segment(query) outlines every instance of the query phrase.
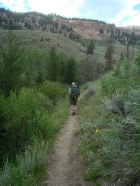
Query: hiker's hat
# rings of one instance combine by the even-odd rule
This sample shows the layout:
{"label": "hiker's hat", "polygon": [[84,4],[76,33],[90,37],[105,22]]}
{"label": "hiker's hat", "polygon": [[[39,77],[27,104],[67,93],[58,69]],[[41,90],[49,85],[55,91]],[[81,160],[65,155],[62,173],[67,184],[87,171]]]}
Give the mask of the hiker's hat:
{"label": "hiker's hat", "polygon": [[77,86],[73,81],[72,86],[74,88],[78,87]]}

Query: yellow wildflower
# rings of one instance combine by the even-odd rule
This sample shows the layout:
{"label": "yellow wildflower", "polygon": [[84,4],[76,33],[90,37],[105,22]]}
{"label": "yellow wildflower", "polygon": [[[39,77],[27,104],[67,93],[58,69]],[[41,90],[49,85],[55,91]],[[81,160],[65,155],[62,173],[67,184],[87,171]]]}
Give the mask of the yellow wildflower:
{"label": "yellow wildflower", "polygon": [[95,131],[97,134],[99,131],[98,127]]}

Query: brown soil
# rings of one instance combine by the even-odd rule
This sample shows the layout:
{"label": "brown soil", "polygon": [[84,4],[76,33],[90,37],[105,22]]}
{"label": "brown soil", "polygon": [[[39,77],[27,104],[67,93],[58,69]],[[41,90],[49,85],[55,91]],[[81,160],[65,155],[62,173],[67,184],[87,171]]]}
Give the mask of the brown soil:
{"label": "brown soil", "polygon": [[84,181],[83,179],[83,175],[84,169],[80,161],[80,159],[77,155],[76,150],[80,142],[80,138],[77,136],[75,134],[79,128],[79,124],[78,115],[72,116],[70,115],[67,122],[58,134],[55,142],[54,147],[52,154],[49,159],[48,166],[48,172],[46,176],[44,178],[42,182],[41,186],[93,186],[93,183]]}

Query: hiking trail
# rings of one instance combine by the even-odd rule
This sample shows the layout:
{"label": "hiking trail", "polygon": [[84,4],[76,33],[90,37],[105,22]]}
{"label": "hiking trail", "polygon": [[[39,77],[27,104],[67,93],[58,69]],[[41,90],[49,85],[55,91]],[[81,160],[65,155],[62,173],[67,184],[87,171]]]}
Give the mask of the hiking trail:
{"label": "hiking trail", "polygon": [[[93,186],[93,183],[84,181],[83,177],[84,169],[76,152],[76,150],[80,142],[80,137],[75,135],[75,134],[79,128],[79,122],[78,115],[72,116],[70,114],[66,123],[57,135],[54,145],[52,153],[49,158],[47,171],[47,175],[45,175],[41,184],[41,186]],[[81,94],[80,99],[82,96]]]}

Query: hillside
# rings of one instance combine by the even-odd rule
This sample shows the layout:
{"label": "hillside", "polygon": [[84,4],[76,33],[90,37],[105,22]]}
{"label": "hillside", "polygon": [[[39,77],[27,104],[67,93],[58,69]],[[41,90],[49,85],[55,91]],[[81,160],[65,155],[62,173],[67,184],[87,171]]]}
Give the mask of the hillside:
{"label": "hillside", "polygon": [[[44,51],[48,52],[49,49],[51,49],[51,47],[55,47],[57,52],[62,52],[69,56],[73,56],[78,59],[83,59],[85,56],[86,51],[86,47],[84,47],[79,43],[77,43],[70,39],[60,34],[55,33],[38,31],[30,30],[14,30],[13,33],[21,37],[25,46],[25,50],[26,48],[28,52],[35,48],[40,49],[41,49]],[[0,30],[0,39],[1,43],[4,43],[7,35],[8,31],[2,30]]]}
{"label": "hillside", "polygon": [[4,8],[0,8],[0,28],[3,29],[22,30],[35,30],[54,33],[58,33],[67,37],[68,37],[73,40],[78,39],[85,39],[102,40],[106,40],[113,31],[114,37],[114,41],[121,44],[140,45],[140,30],[137,26],[137,28],[131,27],[133,28],[117,27],[113,24],[109,24],[98,20],[93,20],[74,18],[65,18],[54,14],[50,14],[46,15],[41,13],[35,12],[18,13],[10,11],[11,10],[5,10]]}
{"label": "hillside", "polygon": [[78,36],[84,39],[91,39],[102,40],[101,36],[100,38],[100,33],[103,28],[104,30],[104,34],[108,34],[106,33],[111,31],[109,30],[116,30],[116,28],[114,24],[107,24],[103,22],[95,20],[91,20],[81,19],[83,20],[77,19],[69,19],[58,16],[52,14],[50,15],[46,15],[39,13],[35,12],[17,13],[1,8],[0,11],[0,25],[4,28],[6,29],[10,27],[10,28],[15,29],[24,29],[39,30],[53,32],[58,32],[64,35],[66,35],[72,37],[78,37]]}
{"label": "hillside", "polygon": [[[69,56],[73,56],[74,57],[78,60],[83,60],[86,58],[86,54],[87,46],[83,47],[82,44],[74,41],[69,38],[57,33],[45,32],[33,30],[14,30],[13,33],[14,33],[21,37],[24,43],[26,51],[30,51],[35,48],[41,49],[47,51],[52,48],[50,47],[55,47],[57,52],[62,52]],[[106,47],[105,43],[95,41],[95,53],[98,57],[100,62],[101,61],[103,62],[105,61],[104,56],[105,55]],[[123,51],[127,48],[125,46],[118,44],[114,44],[115,50],[115,57],[118,61],[121,51]],[[7,30],[0,30],[0,42],[5,44],[6,36],[8,32]]]}
{"label": "hillside", "polygon": [[79,35],[84,39],[89,39],[102,40],[101,36],[100,35],[101,30],[104,29],[104,34],[108,35],[107,34],[107,30],[112,30],[110,29],[116,30],[116,28],[114,24],[108,24],[101,22],[97,21],[81,20],[64,19],[57,16],[53,17],[53,20],[58,23],[58,27],[60,28],[63,26],[61,25],[66,25],[66,27],[72,27],[73,31],[77,33]]}
{"label": "hillside", "polygon": [[79,130],[80,136],[82,140],[82,144],[79,148],[80,158],[81,156],[86,167],[85,175],[85,179],[88,181],[92,180],[95,185],[105,186],[140,186],[140,180],[139,178],[140,174],[140,168],[139,164],[140,156],[139,142],[140,128],[140,101],[139,97],[140,93],[140,53],[136,58],[132,60],[127,60],[115,66],[114,70],[108,73],[103,76],[98,81],[89,83],[87,91],[85,97],[81,101],[79,105],[79,113],[81,124],[81,129]]}

